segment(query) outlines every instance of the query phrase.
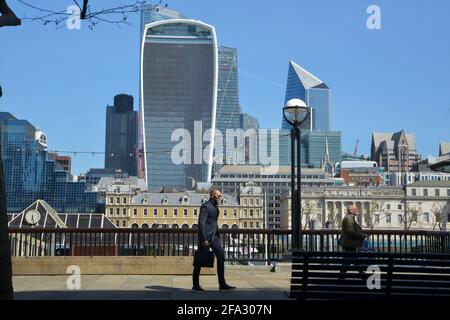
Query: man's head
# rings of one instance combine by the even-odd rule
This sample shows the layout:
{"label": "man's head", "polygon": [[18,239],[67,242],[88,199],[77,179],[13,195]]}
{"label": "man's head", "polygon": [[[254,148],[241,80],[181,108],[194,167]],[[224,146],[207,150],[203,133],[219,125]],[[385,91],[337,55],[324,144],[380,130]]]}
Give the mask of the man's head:
{"label": "man's head", "polygon": [[220,190],[216,188],[212,188],[210,191],[210,196],[215,202],[217,204],[219,203],[222,196],[221,190]]}
{"label": "man's head", "polygon": [[347,208],[347,213],[350,214],[357,215],[358,211],[358,208],[354,205],[348,205]]}

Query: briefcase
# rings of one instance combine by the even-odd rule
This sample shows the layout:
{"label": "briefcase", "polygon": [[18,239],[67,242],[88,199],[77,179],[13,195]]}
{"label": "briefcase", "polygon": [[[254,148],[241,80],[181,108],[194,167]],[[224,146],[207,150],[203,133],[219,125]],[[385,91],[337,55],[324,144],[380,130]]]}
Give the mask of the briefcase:
{"label": "briefcase", "polygon": [[212,268],[214,267],[214,252],[209,249],[205,250],[197,250],[194,255],[193,267],[194,266]]}

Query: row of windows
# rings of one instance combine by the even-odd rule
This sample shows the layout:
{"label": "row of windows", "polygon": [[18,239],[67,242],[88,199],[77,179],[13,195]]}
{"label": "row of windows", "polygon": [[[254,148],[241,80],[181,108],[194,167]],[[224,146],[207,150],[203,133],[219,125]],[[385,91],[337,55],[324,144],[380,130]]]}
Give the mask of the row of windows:
{"label": "row of windows", "polygon": [[[423,196],[439,196],[443,195],[443,194],[440,189],[430,189],[424,188],[423,191]],[[417,196],[418,194],[417,189],[413,188],[412,190],[412,194],[413,196]],[[447,189],[447,196],[450,196],[450,189]]]}
{"label": "row of windows", "polygon": [[[183,209],[182,212],[177,209],[171,209],[171,210],[164,208],[162,211],[163,216],[167,217],[170,211],[172,216],[176,217],[181,214],[186,218],[189,214],[188,209]],[[127,208],[113,208],[109,208],[109,217],[113,217],[115,212],[116,218],[122,214],[123,217],[127,216]],[[161,211],[157,209],[153,209],[153,217],[157,217]],[[229,211],[225,209],[221,211],[221,215],[224,217],[228,216]],[[142,212],[144,217],[147,217],[149,214],[149,210],[144,208]],[[193,209],[192,213],[194,217],[198,217],[198,209]],[[133,211],[133,216],[136,217],[138,216],[138,209],[134,208]],[[253,217],[254,212],[253,208],[248,211],[250,217]],[[238,216],[237,210],[233,210],[232,216],[236,217]],[[260,217],[260,210],[256,210],[256,217]],[[243,210],[244,217],[247,217],[247,210]]]}
{"label": "row of windows", "polygon": [[[269,175],[249,174],[221,174],[220,177],[223,178],[231,178],[246,179],[253,178],[260,179],[258,178],[271,179],[291,179],[291,175]],[[304,179],[325,179],[325,175],[304,175],[302,174],[301,178]]]}

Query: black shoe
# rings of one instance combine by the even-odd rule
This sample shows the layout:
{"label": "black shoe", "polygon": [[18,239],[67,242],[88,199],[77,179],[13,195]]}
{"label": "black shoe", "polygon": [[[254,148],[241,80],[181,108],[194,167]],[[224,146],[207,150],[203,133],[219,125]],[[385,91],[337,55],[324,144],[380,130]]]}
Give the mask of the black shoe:
{"label": "black shoe", "polygon": [[227,290],[236,289],[236,287],[228,285],[229,284],[224,284],[226,285],[221,285],[219,286],[219,290]]}
{"label": "black shoe", "polygon": [[204,289],[199,286],[193,286],[192,290],[194,291],[201,292],[206,291]]}

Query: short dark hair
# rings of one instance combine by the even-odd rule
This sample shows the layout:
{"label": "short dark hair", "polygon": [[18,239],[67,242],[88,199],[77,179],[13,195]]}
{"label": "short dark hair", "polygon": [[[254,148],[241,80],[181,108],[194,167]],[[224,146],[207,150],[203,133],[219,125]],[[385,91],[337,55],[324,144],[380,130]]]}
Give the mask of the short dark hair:
{"label": "short dark hair", "polygon": [[215,193],[216,192],[218,192],[216,191],[220,192],[222,191],[218,188],[213,187],[213,188],[210,189],[210,197],[213,197]]}

